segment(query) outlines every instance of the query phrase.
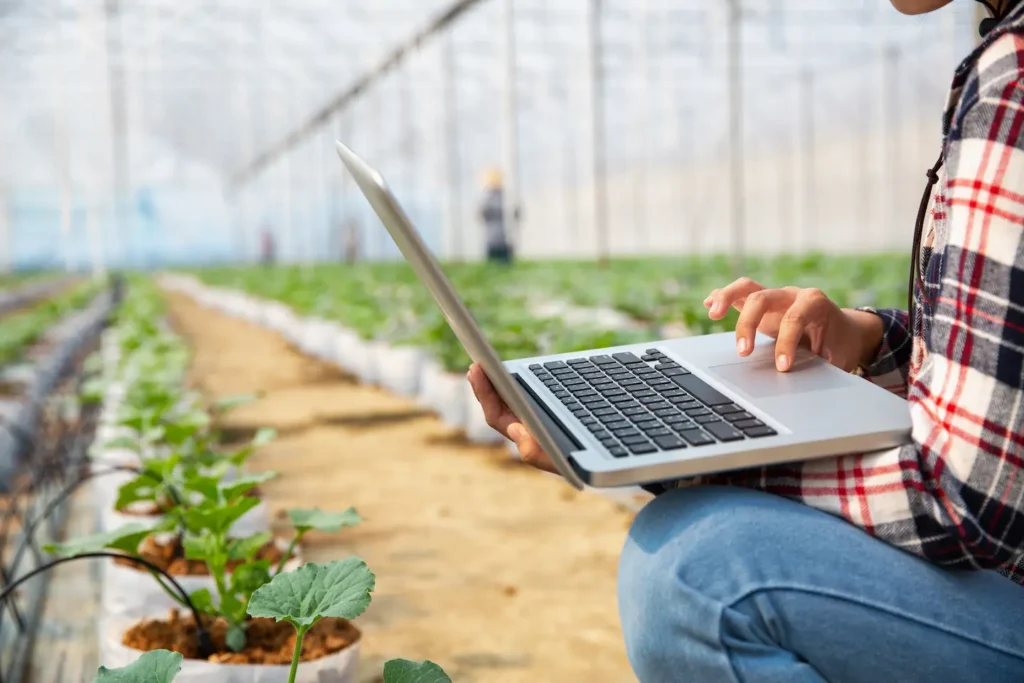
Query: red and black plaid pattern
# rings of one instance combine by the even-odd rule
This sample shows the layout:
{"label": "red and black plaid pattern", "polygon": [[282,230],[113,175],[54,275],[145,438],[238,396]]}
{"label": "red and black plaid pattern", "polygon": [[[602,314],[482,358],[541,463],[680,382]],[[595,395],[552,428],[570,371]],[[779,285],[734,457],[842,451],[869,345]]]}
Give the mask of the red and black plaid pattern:
{"label": "red and black plaid pattern", "polygon": [[877,310],[885,325],[884,344],[865,377],[908,398],[913,424],[911,445],[881,452],[856,454],[715,477],[716,482],[753,487],[786,496],[841,517],[889,543],[944,566],[968,569],[995,569],[1024,585],[1024,9],[1022,5],[1001,23],[956,71],[943,121],[946,165],[933,194],[920,262],[923,285],[916,288],[913,326],[904,311]]}

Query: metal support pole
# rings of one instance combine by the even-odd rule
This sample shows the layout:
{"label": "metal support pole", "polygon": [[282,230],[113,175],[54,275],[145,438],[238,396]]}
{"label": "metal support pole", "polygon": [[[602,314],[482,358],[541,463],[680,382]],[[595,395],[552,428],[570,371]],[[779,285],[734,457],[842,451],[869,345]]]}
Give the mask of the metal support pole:
{"label": "metal support pole", "polygon": [[[67,102],[64,94],[66,85],[64,60],[60,59],[58,63],[59,76],[54,81],[55,85],[53,93],[55,99],[53,137],[54,150],[59,182],[59,202],[60,210],[59,229],[60,239],[59,246],[60,260],[65,271],[70,272],[73,268],[72,262],[73,250],[70,242],[71,236],[72,205],[73,201],[68,129],[69,121]],[[53,49],[56,54],[63,54],[59,50],[64,41],[63,22],[55,28],[53,35],[54,42]]]}
{"label": "metal support pole", "polygon": [[591,149],[593,180],[593,206],[597,260],[599,264],[606,265],[609,257],[608,219],[608,198],[607,191],[603,67],[602,63],[603,51],[601,25],[603,4],[603,0],[590,0],[588,7],[588,36],[590,89]]}
{"label": "metal support pole", "polygon": [[464,250],[462,211],[461,165],[459,139],[458,96],[455,38],[450,31],[442,37],[441,56],[442,91],[439,99],[442,109],[442,131],[444,166],[442,174],[447,190],[446,196],[447,202],[445,219],[448,235],[448,257],[458,261],[465,257]]}
{"label": "metal support pole", "polygon": [[817,186],[816,151],[815,78],[812,68],[805,68],[800,75],[800,94],[801,130],[803,134],[802,154],[803,158],[804,214],[801,247],[806,248],[814,244],[817,218],[816,190]]}
{"label": "metal support pole", "polygon": [[647,207],[648,197],[648,138],[650,131],[650,72],[649,25],[650,0],[634,0],[634,51],[637,62],[637,82],[639,86],[633,97],[634,119],[633,123],[634,141],[637,156],[632,173],[634,220],[633,232],[636,236],[638,250],[645,251],[649,248]]}
{"label": "metal support pole", "polygon": [[518,120],[518,86],[516,56],[516,39],[515,0],[503,0],[504,43],[503,48],[504,73],[503,94],[502,141],[502,154],[504,182],[504,200],[503,204],[504,222],[510,244],[517,245],[520,236],[518,220],[520,205]]}
{"label": "metal support pole", "polygon": [[123,265],[129,260],[127,250],[129,239],[124,208],[130,189],[126,102],[119,5],[120,0],[105,0],[104,27],[106,39],[106,61],[108,73],[108,88],[110,108],[113,184],[113,211],[116,239],[120,252],[120,259]]}
{"label": "metal support pole", "polygon": [[742,55],[742,33],[740,0],[728,0],[728,28],[729,134],[729,170],[730,176],[732,257],[734,276],[739,277],[743,271],[743,251],[745,239],[745,180],[743,110]]}

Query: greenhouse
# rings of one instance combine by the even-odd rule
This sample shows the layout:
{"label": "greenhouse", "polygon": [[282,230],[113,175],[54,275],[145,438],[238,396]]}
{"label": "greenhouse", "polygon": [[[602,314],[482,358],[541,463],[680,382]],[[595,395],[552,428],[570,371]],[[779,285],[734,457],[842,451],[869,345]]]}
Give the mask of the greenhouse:
{"label": "greenhouse", "polygon": [[[0,683],[417,683],[1024,680],[1024,644],[997,621],[975,632],[1024,578],[1021,387],[1024,136],[1020,136],[1024,65],[1024,3],[1007,0],[337,0],[0,0]],[[961,639],[948,644],[826,604],[788,603],[772,591],[792,584],[854,604],[881,604]],[[911,577],[942,605],[976,605],[970,616],[914,613]],[[967,568],[997,584],[945,598]],[[862,584],[833,584],[823,547]],[[771,565],[778,549],[811,568]],[[885,632],[900,650],[874,645]]]}

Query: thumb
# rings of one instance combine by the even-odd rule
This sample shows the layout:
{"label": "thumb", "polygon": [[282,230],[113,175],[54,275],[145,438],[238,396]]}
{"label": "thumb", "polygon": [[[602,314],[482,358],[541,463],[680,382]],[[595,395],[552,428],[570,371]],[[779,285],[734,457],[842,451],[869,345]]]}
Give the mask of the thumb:
{"label": "thumb", "polygon": [[508,437],[518,446],[525,435],[525,428],[519,423],[513,423],[508,428]]}

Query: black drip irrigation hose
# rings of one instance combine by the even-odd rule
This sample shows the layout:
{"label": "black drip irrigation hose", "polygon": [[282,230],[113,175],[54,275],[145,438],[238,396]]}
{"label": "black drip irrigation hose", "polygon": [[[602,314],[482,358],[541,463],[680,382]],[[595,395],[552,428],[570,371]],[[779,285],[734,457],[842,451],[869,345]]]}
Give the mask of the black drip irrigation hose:
{"label": "black drip irrigation hose", "polygon": [[170,573],[158,566],[140,557],[109,551],[95,551],[57,559],[35,568],[6,587],[0,594],[0,604],[4,603],[19,586],[29,579],[43,572],[65,563],[84,559],[107,558],[123,559],[142,566],[163,576],[178,592],[183,602],[191,612],[196,625],[196,634],[197,654],[199,659],[208,659],[213,653],[213,644],[201,618],[200,614],[191,601],[189,595]]}

